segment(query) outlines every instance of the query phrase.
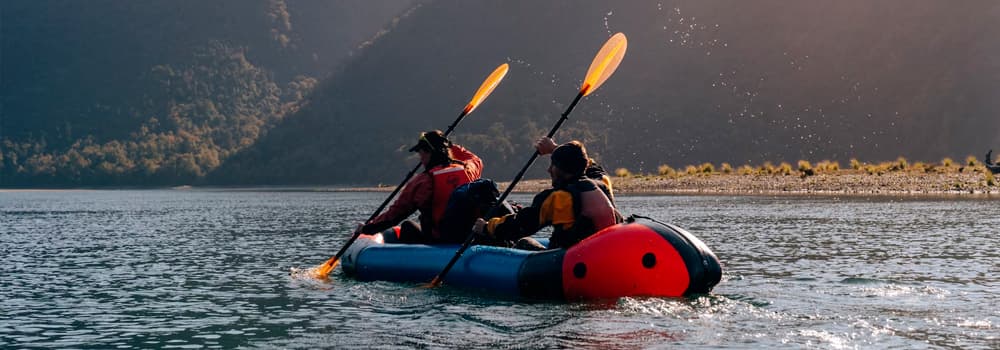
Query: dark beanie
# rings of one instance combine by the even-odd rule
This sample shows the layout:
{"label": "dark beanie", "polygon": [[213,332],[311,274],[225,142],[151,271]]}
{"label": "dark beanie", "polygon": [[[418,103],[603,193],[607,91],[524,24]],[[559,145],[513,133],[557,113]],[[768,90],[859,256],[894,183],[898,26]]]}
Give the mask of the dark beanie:
{"label": "dark beanie", "polygon": [[551,160],[552,164],[561,170],[570,174],[577,175],[582,175],[589,164],[589,159],[585,149],[580,141],[572,141],[556,147],[551,156]]}

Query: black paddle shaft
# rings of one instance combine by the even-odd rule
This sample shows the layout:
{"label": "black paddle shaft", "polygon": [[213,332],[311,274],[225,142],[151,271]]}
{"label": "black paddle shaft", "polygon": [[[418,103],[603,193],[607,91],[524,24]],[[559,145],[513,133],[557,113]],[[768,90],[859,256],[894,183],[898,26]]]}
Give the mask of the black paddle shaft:
{"label": "black paddle shaft", "polygon": [[[396,196],[409,180],[413,177],[420,167],[421,163],[418,163],[404,178],[394,190],[371,215],[365,222],[368,222],[375,219],[386,207],[391,200]],[[349,246],[363,233],[360,230],[356,230],[352,236],[337,253],[334,258],[334,261],[338,261],[346,251]],[[468,113],[468,111],[463,111],[459,116],[447,129],[444,134],[446,138],[464,118]]]}
{"label": "black paddle shaft", "polygon": [[[496,204],[492,206],[488,213],[487,218],[492,217],[515,187],[539,155],[537,148],[532,156],[507,187],[504,192],[498,199]],[[476,234],[474,232],[469,234],[463,244],[444,268],[431,282],[431,286],[435,286],[443,281],[444,276],[446,275],[461,256],[468,248],[475,239]],[[555,133],[568,118],[568,116],[584,95],[584,91],[580,91],[547,135],[548,138],[552,138]]]}

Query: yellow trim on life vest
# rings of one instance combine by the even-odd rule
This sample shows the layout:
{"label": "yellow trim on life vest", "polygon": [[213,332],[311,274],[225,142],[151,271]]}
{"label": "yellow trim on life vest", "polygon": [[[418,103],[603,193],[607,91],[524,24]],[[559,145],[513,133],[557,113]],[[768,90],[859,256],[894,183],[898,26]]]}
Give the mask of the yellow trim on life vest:
{"label": "yellow trim on life vest", "polygon": [[573,203],[572,195],[569,192],[561,190],[557,190],[550,193],[541,206],[539,214],[539,224],[543,226],[549,223],[553,225],[562,224],[565,229],[571,228],[574,222]]}

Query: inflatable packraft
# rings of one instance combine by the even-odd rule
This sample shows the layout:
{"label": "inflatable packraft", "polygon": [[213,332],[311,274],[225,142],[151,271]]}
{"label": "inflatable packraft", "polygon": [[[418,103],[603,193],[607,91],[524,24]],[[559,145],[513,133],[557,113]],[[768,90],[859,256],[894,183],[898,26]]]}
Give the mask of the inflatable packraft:
{"label": "inflatable packraft", "polygon": [[[586,300],[628,297],[678,297],[709,292],[721,279],[721,265],[713,252],[694,235],[676,226],[659,222],[649,218],[634,216],[624,223],[607,227],[568,249],[529,251],[489,246],[472,246],[463,254],[442,281],[447,285],[530,299]],[[343,272],[362,281],[429,282],[443,269],[458,249],[459,245],[384,244],[383,234],[363,235],[348,249],[342,260]]]}

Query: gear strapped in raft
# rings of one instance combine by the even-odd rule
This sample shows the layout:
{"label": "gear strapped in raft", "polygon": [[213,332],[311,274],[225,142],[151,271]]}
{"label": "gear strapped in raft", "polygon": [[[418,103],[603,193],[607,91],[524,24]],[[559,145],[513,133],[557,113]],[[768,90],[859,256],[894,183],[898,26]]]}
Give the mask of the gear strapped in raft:
{"label": "gear strapped in raft", "polygon": [[[469,289],[484,290],[496,294],[530,299],[579,300],[592,300],[625,297],[678,297],[709,292],[721,279],[721,265],[712,251],[695,236],[679,227],[644,217],[633,216],[625,223],[605,228],[570,248],[537,252],[487,246],[473,246],[464,254],[444,281],[448,285]],[[449,260],[456,245],[417,245],[384,243],[382,234],[371,236],[365,235],[344,255],[343,262],[344,273],[364,281],[422,282],[433,277]],[[394,234],[390,228],[385,234]]]}

